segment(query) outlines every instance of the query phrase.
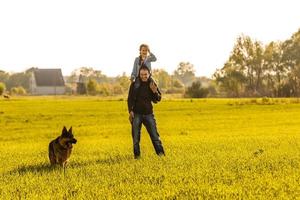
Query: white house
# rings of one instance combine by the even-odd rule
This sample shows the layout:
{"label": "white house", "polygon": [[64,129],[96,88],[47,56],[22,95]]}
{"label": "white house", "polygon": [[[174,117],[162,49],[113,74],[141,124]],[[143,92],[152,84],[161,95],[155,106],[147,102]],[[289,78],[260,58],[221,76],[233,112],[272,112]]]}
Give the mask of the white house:
{"label": "white house", "polygon": [[35,95],[58,95],[65,94],[65,82],[62,75],[61,69],[35,69],[32,74],[32,76],[30,82],[30,89],[32,94]]}

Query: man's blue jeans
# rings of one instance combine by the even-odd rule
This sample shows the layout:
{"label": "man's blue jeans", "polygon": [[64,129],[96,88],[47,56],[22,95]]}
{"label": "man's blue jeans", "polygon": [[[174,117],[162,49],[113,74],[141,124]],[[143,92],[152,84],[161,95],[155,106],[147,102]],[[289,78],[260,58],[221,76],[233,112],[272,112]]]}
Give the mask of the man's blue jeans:
{"label": "man's blue jeans", "polygon": [[134,155],[137,159],[140,155],[140,144],[139,146],[140,141],[141,129],[142,123],[146,127],[147,131],[149,134],[153,145],[157,155],[165,155],[164,150],[161,141],[159,137],[159,133],[157,131],[156,122],[153,114],[143,115],[134,113],[134,118],[132,124],[132,135],[133,141]]}

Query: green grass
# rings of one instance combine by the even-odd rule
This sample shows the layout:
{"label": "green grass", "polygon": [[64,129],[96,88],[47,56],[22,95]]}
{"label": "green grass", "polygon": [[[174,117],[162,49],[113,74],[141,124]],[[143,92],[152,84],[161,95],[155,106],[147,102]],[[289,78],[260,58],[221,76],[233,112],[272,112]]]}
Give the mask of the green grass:
{"label": "green grass", "polygon": [[[296,199],[300,197],[300,99],[208,99],[164,100],[155,106],[155,114],[159,131],[166,153],[165,157],[156,157],[149,137],[144,128],[142,129],[141,146],[142,156],[140,160],[133,160],[131,135],[126,102],[122,99],[102,99],[95,97],[27,97],[8,100],[0,99],[0,199],[7,199],[198,199]],[[74,134],[78,142],[74,147],[65,175],[62,169],[49,167],[48,157],[48,143],[60,134],[63,126],[73,126]]]}

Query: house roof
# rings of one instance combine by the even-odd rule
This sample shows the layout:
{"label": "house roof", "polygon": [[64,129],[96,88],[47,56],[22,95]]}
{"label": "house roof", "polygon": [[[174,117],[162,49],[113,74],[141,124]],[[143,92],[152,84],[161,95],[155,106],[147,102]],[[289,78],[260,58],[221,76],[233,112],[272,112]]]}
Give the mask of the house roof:
{"label": "house roof", "polygon": [[34,72],[34,77],[36,81],[36,85],[39,86],[65,86],[65,83],[62,74],[61,69],[36,69]]}

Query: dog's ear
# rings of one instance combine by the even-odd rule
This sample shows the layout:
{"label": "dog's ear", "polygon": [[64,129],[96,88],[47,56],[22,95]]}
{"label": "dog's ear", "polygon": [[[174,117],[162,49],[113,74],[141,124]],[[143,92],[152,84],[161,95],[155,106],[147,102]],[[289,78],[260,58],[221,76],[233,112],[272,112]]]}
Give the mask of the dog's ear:
{"label": "dog's ear", "polygon": [[68,132],[65,126],[64,125],[62,132],[62,134],[66,134]]}
{"label": "dog's ear", "polygon": [[72,133],[72,125],[69,130],[69,133]]}

